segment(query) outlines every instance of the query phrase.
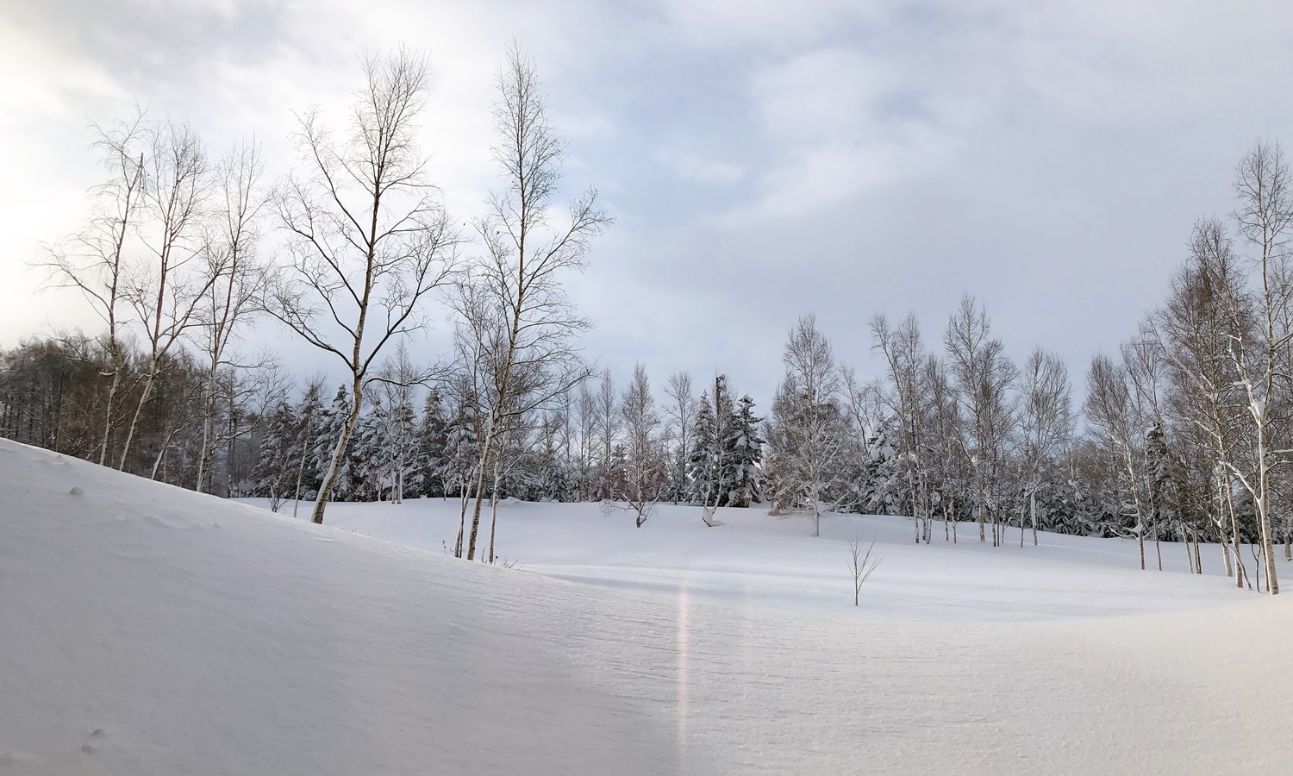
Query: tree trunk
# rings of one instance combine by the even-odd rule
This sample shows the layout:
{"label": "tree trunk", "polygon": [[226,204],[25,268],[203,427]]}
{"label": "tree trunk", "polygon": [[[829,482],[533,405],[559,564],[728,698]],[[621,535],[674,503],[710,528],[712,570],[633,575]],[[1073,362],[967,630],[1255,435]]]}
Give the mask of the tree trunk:
{"label": "tree trunk", "polygon": [[1034,546],[1038,546],[1039,542],[1038,537],[1038,525],[1036,503],[1036,486],[1031,490],[1030,499],[1031,521]]}
{"label": "tree trunk", "polygon": [[353,406],[337,442],[326,473],[321,485],[312,514],[312,521],[317,524],[322,524],[325,510],[333,492],[348,445],[358,423],[362,407],[362,381],[356,376],[352,388]]}
{"label": "tree trunk", "polygon": [[500,476],[498,459],[496,458],[493,475],[493,486],[491,494],[491,514],[490,535],[488,551],[488,562],[492,565],[495,561],[495,540],[497,512],[499,478]]}
{"label": "tree trunk", "polygon": [[1225,491],[1227,510],[1230,522],[1232,550],[1236,566],[1236,587],[1243,589],[1247,583],[1247,575],[1246,568],[1243,562],[1241,552],[1241,544],[1237,526],[1237,522],[1233,498],[1228,486]]}
{"label": "tree trunk", "polygon": [[204,492],[204,486],[211,455],[211,437],[214,421],[215,389],[216,373],[214,369],[209,371],[203,398],[203,426],[196,477],[195,490],[199,492]]}
{"label": "tree trunk", "polygon": [[106,401],[104,425],[99,457],[98,461],[99,465],[105,465],[109,448],[113,421],[113,414],[115,407],[115,400],[120,386],[122,367],[119,356],[115,354],[116,346],[112,345],[114,353],[111,357],[113,364],[113,375]]}
{"label": "tree trunk", "polygon": [[123,444],[118,466],[118,470],[124,471],[135,434],[144,406],[150,397],[151,392],[156,375],[156,364],[154,363],[150,368],[148,375],[144,383],[139,400],[136,407]]}

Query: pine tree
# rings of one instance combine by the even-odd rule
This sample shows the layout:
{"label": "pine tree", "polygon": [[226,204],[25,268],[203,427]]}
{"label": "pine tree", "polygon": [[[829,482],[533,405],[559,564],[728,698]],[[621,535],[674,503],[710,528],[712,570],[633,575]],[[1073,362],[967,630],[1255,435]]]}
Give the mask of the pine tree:
{"label": "pine tree", "polygon": [[269,498],[272,511],[277,511],[293,480],[296,469],[296,459],[299,424],[294,411],[286,401],[280,401],[272,412],[264,435],[260,441],[259,453],[253,474],[256,494]]}
{"label": "pine tree", "polygon": [[897,454],[889,440],[889,434],[881,427],[868,439],[861,506],[866,513],[888,515],[896,514],[902,485]]}
{"label": "pine tree", "polygon": [[415,450],[408,484],[409,492],[426,497],[445,497],[448,491],[447,482],[451,470],[447,455],[449,444],[448,434],[449,425],[444,416],[443,401],[438,390],[433,389],[426,398],[421,420],[418,426],[415,441]]}
{"label": "pine tree", "polygon": [[717,442],[718,434],[712,403],[707,392],[703,392],[697,405],[693,431],[694,439],[688,462],[689,500],[697,503],[706,504],[714,500],[714,490],[716,486],[714,474],[718,446]]}
{"label": "pine tree", "polygon": [[317,461],[314,450],[323,413],[321,397],[321,384],[315,380],[309,384],[295,413],[298,420],[298,427],[292,453],[292,459],[296,468],[292,496],[294,500],[293,517],[297,515],[300,498],[312,498],[317,491],[321,474],[317,467]]}
{"label": "pine tree", "polygon": [[763,419],[754,415],[754,401],[747,395],[743,395],[738,402],[729,424],[730,431],[726,441],[726,473],[723,479],[727,506],[746,507],[762,499],[759,482],[763,440],[758,431]]}
{"label": "pine tree", "polygon": [[445,490],[464,498],[468,497],[469,483],[473,479],[474,468],[478,463],[478,424],[475,409],[470,403],[464,402],[446,428],[445,467],[442,474]]}

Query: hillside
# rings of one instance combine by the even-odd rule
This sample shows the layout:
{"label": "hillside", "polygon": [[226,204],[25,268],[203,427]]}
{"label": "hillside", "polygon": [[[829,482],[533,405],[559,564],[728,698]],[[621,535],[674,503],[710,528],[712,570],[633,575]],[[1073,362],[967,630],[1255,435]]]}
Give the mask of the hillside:
{"label": "hillside", "polygon": [[[808,542],[792,523],[744,524],[740,515],[710,532],[665,518],[636,532],[627,516],[512,505],[499,545],[523,565],[511,570],[456,561],[439,551],[440,517],[426,517],[422,549],[363,535],[381,535],[373,505],[336,509],[336,526],[317,527],[0,440],[0,774],[355,773],[1207,773],[1282,770],[1293,755],[1285,724],[1290,714],[1293,620],[1287,603],[1228,590],[1221,579],[1129,571],[1119,550],[1088,540],[1050,538],[1034,557],[994,558],[978,547],[901,547],[898,528],[881,521],[833,527],[882,533],[884,563],[861,610],[848,606],[841,537]],[[412,516],[385,534],[413,544]]]}

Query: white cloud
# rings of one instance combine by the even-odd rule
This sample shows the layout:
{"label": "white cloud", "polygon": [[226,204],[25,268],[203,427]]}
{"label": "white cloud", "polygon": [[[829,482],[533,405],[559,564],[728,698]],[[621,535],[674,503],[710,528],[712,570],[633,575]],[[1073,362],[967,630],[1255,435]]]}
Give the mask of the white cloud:
{"label": "white cloud", "polygon": [[692,151],[667,148],[657,152],[656,159],[680,179],[688,182],[712,186],[729,186],[745,179],[746,170],[738,164],[711,157]]}

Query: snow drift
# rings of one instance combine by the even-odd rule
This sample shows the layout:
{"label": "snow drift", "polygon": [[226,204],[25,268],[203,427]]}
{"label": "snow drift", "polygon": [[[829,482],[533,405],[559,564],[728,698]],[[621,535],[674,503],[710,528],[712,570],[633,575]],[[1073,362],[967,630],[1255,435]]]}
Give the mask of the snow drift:
{"label": "snow drift", "polygon": [[666,592],[565,581],[530,571],[479,566],[331,527],[317,527],[0,440],[0,774],[737,773],[1189,773],[1280,772],[1293,756],[1288,731],[1293,627],[1287,602],[1233,593],[1233,603],[1156,613],[1025,622],[909,621],[844,607],[800,612],[679,588]]}

